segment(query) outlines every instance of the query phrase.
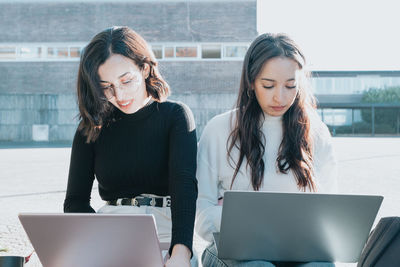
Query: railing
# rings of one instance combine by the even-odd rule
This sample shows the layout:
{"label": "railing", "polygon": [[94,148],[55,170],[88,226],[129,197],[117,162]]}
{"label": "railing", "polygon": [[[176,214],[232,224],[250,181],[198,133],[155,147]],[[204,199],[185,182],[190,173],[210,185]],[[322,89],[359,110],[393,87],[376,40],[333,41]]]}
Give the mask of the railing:
{"label": "railing", "polygon": [[[360,134],[375,136],[378,134],[396,136],[400,136],[400,103],[319,103],[318,109],[322,119],[328,126],[335,137],[338,133],[338,129],[345,129],[346,126],[347,132],[339,134],[345,134],[356,135],[356,123],[364,123],[364,126],[370,124],[370,133],[363,132]],[[349,133],[349,124],[347,123],[341,125],[334,122],[335,114],[331,115],[327,115],[331,118],[327,118],[326,109],[335,110],[351,109],[351,130]],[[355,110],[360,110],[360,114],[363,113],[363,120],[355,121]],[[385,129],[379,129],[381,125],[389,126],[389,131],[385,132]],[[367,121],[367,117],[371,116]],[[332,121],[332,115],[333,117],[333,124]]]}

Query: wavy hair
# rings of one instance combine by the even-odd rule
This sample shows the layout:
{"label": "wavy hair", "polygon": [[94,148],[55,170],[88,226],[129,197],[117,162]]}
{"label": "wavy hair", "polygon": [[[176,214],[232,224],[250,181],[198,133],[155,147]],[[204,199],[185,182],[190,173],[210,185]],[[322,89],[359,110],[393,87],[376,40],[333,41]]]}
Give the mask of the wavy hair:
{"label": "wavy hair", "polygon": [[[309,75],[304,69],[305,58],[297,45],[286,34],[262,34],[255,39],[250,46],[244,58],[239,94],[236,104],[236,116],[233,120],[233,129],[229,136],[227,144],[228,160],[232,165],[232,150],[235,146],[239,151],[239,157],[232,177],[231,188],[245,157],[247,161],[247,166],[251,171],[251,181],[254,190],[258,191],[262,185],[265,167],[264,158],[266,137],[261,130],[264,119],[264,114],[258,102],[252,87],[257,76],[266,62],[272,58],[285,57],[294,60],[302,71],[304,78]],[[309,89],[305,79],[299,79],[298,84],[298,90],[294,102],[283,116],[283,138],[279,148],[276,164],[281,173],[286,174],[291,170],[294,174],[299,188],[305,191],[307,187],[312,191],[317,190],[313,178],[313,167],[312,140],[310,132],[310,120],[309,115],[310,111],[315,111],[315,100]]]}
{"label": "wavy hair", "polygon": [[160,102],[164,100],[169,96],[170,92],[169,86],[162,77],[158,69],[158,64],[152,51],[144,39],[132,29],[125,27],[112,27],[104,30],[96,35],[84,49],[80,59],[77,83],[77,91],[80,123],[78,129],[81,130],[86,137],[88,142],[94,142],[100,133],[101,127],[106,124],[111,120],[111,113],[115,109],[113,105],[108,102],[100,85],[100,79],[98,73],[99,66],[103,64],[112,54],[118,54],[131,59],[142,71],[147,63],[150,66],[149,75],[145,80],[147,94],[152,96],[155,100]]}

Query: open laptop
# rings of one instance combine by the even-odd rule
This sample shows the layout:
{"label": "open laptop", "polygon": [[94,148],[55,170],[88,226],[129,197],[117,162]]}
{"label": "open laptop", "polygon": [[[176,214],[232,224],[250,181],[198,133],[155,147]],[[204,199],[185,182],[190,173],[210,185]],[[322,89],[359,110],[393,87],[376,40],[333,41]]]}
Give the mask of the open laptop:
{"label": "open laptop", "polygon": [[223,259],[248,260],[289,261],[306,262],[316,261],[335,262],[357,262],[368,236],[382,201],[383,196],[361,195],[348,195],[304,193],[288,193],[227,191],[224,195],[220,233],[213,234],[217,248],[218,256]]}
{"label": "open laptop", "polygon": [[163,266],[163,260],[155,226],[155,221],[153,215],[121,214],[31,214],[25,213],[18,216],[41,262],[44,267],[99,267],[122,266]]}

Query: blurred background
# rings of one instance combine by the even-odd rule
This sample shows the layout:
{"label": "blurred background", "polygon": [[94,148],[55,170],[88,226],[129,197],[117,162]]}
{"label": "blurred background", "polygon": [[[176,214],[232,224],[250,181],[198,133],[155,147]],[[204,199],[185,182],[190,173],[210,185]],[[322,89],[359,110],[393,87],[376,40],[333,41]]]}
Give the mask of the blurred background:
{"label": "blurred background", "polygon": [[[400,214],[400,86],[400,36],[398,32],[400,4],[396,0],[366,1],[270,0],[130,0],[99,1],[89,0],[0,0],[0,246],[0,255],[27,255],[33,250],[17,218],[18,212],[61,212],[66,188],[72,139],[78,123],[75,86],[80,54],[85,46],[95,34],[113,25],[127,25],[143,36],[151,46],[159,62],[161,72],[172,88],[171,99],[183,101],[192,109],[196,121],[198,139],[208,119],[234,107],[238,90],[243,58],[250,43],[259,34],[266,32],[286,32],[303,48],[311,72],[313,89],[318,101],[318,112],[332,133],[339,165],[339,188],[341,193],[378,194],[385,198],[375,223],[382,217]],[[95,184],[92,193],[92,206],[97,209],[103,205]],[[201,254],[201,241],[195,239],[195,250]],[[40,266],[39,260],[34,258],[30,266]],[[340,264],[337,266],[355,266],[355,264]]]}
{"label": "blurred background", "polygon": [[172,99],[183,101],[191,107],[195,116],[199,136],[208,120],[214,116],[233,107],[238,89],[242,60],[249,44],[260,32],[286,32],[300,44],[308,58],[309,68],[312,72],[312,82],[319,104],[319,114],[335,136],[400,136],[400,38],[395,29],[399,19],[395,12],[398,4],[394,1],[319,1],[315,0],[293,1],[220,0],[158,1],[95,1],[91,0],[69,1],[0,1],[1,22],[0,27],[0,142],[42,142],[71,143],[77,124],[77,113],[75,86],[80,54],[83,48],[95,34],[112,25],[126,25],[134,29],[148,41],[160,63],[161,72],[172,88]]}

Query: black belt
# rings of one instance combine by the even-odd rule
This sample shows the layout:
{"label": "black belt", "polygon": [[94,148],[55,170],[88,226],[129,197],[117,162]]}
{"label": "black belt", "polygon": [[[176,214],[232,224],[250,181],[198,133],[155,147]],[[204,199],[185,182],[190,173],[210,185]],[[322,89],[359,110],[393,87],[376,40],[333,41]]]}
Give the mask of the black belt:
{"label": "black belt", "polygon": [[147,197],[137,196],[139,197],[131,198],[122,198],[114,200],[110,200],[106,202],[108,206],[109,205],[117,206],[121,205],[132,206],[138,206],[136,207],[144,206],[165,207],[170,207],[171,205],[171,201],[170,197]]}

